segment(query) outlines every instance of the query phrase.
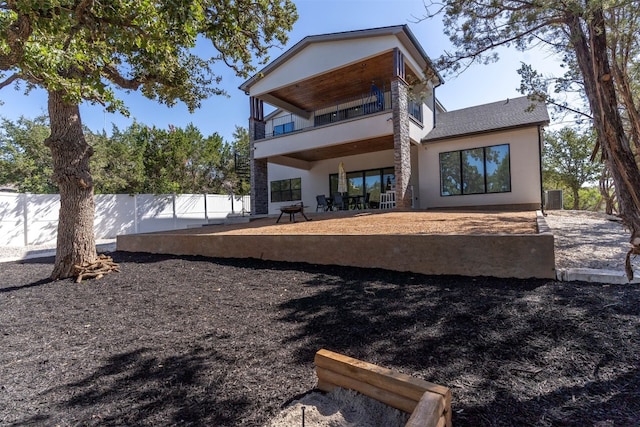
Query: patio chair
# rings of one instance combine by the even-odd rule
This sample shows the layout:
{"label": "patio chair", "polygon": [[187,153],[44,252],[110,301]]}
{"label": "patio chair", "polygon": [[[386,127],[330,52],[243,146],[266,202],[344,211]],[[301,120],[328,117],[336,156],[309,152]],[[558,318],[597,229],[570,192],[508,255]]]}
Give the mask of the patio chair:
{"label": "patio chair", "polygon": [[333,206],[338,210],[345,210],[347,207],[345,203],[345,201],[341,194],[337,193],[333,196]]}
{"label": "patio chair", "polygon": [[332,204],[329,202],[324,194],[320,195],[317,195],[316,198],[317,202],[316,211],[317,212],[321,209],[325,212],[331,210],[333,210]]}
{"label": "patio chair", "polygon": [[370,199],[371,193],[366,193],[364,201],[364,209],[370,209],[371,207],[370,203]]}
{"label": "patio chair", "polygon": [[363,196],[359,195],[354,195],[356,196],[349,196],[349,209],[362,209],[364,204],[363,201]]}
{"label": "patio chair", "polygon": [[390,209],[395,208],[396,203],[395,196],[395,191],[388,191],[380,194],[380,209]]}

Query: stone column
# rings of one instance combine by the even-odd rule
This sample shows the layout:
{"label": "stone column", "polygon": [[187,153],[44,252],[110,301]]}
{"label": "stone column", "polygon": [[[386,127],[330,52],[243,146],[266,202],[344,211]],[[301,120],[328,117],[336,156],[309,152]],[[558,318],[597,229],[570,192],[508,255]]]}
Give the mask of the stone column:
{"label": "stone column", "polygon": [[412,204],[410,188],[411,165],[410,135],[408,105],[408,88],[406,82],[401,78],[394,78],[391,83],[392,108],[393,112],[394,148],[394,160],[396,187],[396,208],[411,208]]}
{"label": "stone column", "polygon": [[254,157],[255,149],[255,142],[265,138],[265,123],[263,115],[263,105],[262,101],[250,96],[251,114],[249,121],[250,155],[251,187],[251,215],[268,214],[268,207],[269,203],[268,196],[268,176],[267,159],[257,159]]}

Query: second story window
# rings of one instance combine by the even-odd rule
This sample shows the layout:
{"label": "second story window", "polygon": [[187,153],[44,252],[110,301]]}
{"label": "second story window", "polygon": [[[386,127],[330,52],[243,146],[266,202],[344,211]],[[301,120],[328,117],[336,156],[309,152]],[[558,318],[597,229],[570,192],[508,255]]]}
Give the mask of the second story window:
{"label": "second story window", "polygon": [[409,100],[408,107],[409,112],[410,116],[411,116],[419,122],[422,123],[423,119],[422,103],[417,102],[412,100]]}

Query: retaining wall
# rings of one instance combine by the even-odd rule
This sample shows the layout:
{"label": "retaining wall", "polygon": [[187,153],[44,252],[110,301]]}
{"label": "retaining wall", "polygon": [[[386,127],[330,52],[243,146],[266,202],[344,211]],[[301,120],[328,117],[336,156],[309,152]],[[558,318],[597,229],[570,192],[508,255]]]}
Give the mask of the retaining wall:
{"label": "retaining wall", "polygon": [[490,276],[509,278],[540,278],[555,279],[554,237],[548,230],[535,234],[509,235],[504,234],[490,235],[259,235],[225,235],[207,234],[204,229],[201,233],[189,233],[171,232],[118,236],[116,249],[124,251],[185,255],[198,255],[225,258],[253,258],[266,260],[385,269],[435,275]]}

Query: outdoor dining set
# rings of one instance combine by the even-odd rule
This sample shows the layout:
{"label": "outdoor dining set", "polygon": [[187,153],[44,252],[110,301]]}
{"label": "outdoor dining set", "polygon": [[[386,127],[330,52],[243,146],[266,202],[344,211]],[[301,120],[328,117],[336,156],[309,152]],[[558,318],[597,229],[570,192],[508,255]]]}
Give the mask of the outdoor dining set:
{"label": "outdoor dining set", "polygon": [[388,191],[381,194],[379,202],[371,200],[371,194],[367,193],[365,196],[361,195],[344,195],[337,193],[330,197],[325,196],[324,194],[316,196],[317,205],[316,208],[316,212],[321,211],[347,210],[352,209],[372,209],[376,208],[385,209],[395,208],[395,191]]}
{"label": "outdoor dining set", "polygon": [[[388,191],[381,194],[379,202],[371,201],[369,192],[366,196],[358,195],[348,195],[336,194],[332,197],[326,197],[324,194],[316,196],[317,205],[316,212],[320,211],[324,212],[338,210],[361,209],[372,209],[376,208],[385,209],[390,209],[395,207],[395,191]],[[280,214],[275,223],[279,223],[283,215],[288,214],[290,222],[295,222],[295,215],[299,213],[303,216],[306,221],[311,221],[305,214],[304,210],[305,206],[302,202],[294,205],[280,207]]]}

